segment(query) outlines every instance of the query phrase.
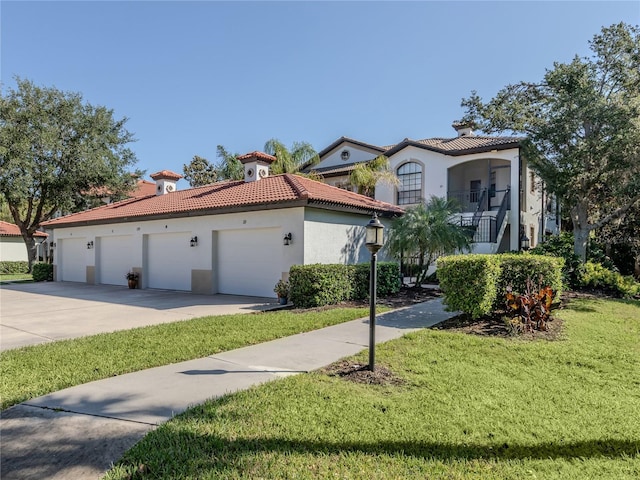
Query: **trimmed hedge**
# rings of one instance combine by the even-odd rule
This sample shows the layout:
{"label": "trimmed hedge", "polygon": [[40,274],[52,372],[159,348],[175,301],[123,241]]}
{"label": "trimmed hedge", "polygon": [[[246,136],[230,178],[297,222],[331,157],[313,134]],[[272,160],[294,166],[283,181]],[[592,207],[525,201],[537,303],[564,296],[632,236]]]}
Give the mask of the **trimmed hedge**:
{"label": "trimmed hedge", "polygon": [[0,261],[0,274],[19,274],[28,273],[28,261]]}
{"label": "trimmed hedge", "polygon": [[[297,307],[308,308],[334,304],[344,301],[353,300],[361,300],[368,297],[370,264],[351,265],[333,264],[314,264],[291,266],[289,278],[290,286],[290,299]],[[383,296],[399,292],[401,284],[399,265],[393,262],[379,262],[377,266],[377,295]]]}
{"label": "trimmed hedge", "polygon": [[497,304],[501,306],[504,302],[504,296],[509,285],[515,293],[524,294],[526,290],[526,283],[528,278],[532,280],[534,287],[550,286],[554,292],[555,298],[559,298],[563,291],[563,269],[565,261],[563,258],[542,255],[520,254],[502,254],[498,255],[502,269],[502,274],[498,282],[497,289]]}
{"label": "trimmed hedge", "polygon": [[443,301],[448,311],[460,311],[470,314],[474,319],[491,312],[496,299],[497,286],[501,273],[500,261],[497,255],[489,255],[470,254],[439,257],[437,261],[437,275],[440,282],[440,287],[444,294]]}
{"label": "trimmed hedge", "polygon": [[53,281],[53,265],[46,263],[36,263],[33,266],[32,271],[33,281]]}
{"label": "trimmed hedge", "polygon": [[557,299],[563,290],[562,275],[563,259],[541,255],[517,254],[477,255],[459,255],[442,257],[437,260],[437,274],[444,296],[443,301],[448,310],[465,312],[476,318],[490,313],[503,304],[507,288],[511,287],[514,293],[523,294],[526,290],[526,282],[529,277],[536,285],[551,286]]}

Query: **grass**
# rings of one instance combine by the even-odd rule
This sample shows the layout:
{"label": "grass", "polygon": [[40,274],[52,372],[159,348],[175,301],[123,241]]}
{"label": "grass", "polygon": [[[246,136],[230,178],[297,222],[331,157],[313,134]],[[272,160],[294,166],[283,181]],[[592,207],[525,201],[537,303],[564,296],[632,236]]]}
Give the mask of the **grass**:
{"label": "grass", "polygon": [[[165,324],[122,331],[10,350],[0,353],[0,396],[3,409],[26,400],[72,386],[117,375],[177,362],[189,360],[320,328],[367,316],[368,308],[343,308],[323,311],[298,312],[285,310],[273,312],[206,317]],[[385,311],[385,307],[378,307],[379,311]]]}
{"label": "grass", "polygon": [[[358,384],[316,372],[280,380],[194,407],[146,436],[106,475],[109,480],[132,478],[194,479],[275,478],[317,479],[332,478],[369,479],[424,478],[465,479],[640,479],[640,301],[578,300],[561,312],[566,327],[563,338],[552,342],[483,337],[436,330],[420,331],[380,346],[377,350],[378,364],[387,366],[407,382],[401,388]],[[366,351],[355,359],[366,364]]]}
{"label": "grass", "polygon": [[0,284],[7,282],[20,281],[33,281],[33,279],[32,274],[24,273],[22,274],[0,274]]}

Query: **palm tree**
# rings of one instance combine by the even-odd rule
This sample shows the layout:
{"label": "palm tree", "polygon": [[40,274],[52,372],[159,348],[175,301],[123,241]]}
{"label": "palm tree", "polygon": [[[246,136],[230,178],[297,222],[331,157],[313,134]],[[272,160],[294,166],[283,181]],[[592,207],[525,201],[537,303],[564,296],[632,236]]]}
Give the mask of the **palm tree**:
{"label": "palm tree", "polygon": [[357,164],[350,174],[349,180],[350,184],[357,187],[357,193],[373,197],[375,190],[375,186],[380,182],[392,186],[398,186],[400,182],[395,174],[391,171],[388,159],[384,156],[380,156],[371,161]]}
{"label": "palm tree", "polygon": [[267,141],[264,148],[265,153],[275,156],[278,159],[270,166],[271,174],[292,173],[299,174],[303,168],[317,164],[319,160],[318,154],[308,142],[294,142],[290,151],[282,142],[274,138]]}
{"label": "palm tree", "polygon": [[468,228],[453,224],[450,220],[453,215],[461,210],[455,202],[439,197],[432,196],[429,201],[407,209],[404,215],[393,222],[390,228],[386,245],[390,254],[402,261],[402,257],[415,257],[418,261],[415,286],[419,288],[426,278],[429,265],[440,255],[451,254],[470,249],[472,233]]}
{"label": "palm tree", "polygon": [[236,158],[240,155],[236,154],[231,154],[221,145],[217,145],[217,157],[221,159],[219,163],[216,166],[219,180],[242,180],[244,177],[244,169],[242,163]]}

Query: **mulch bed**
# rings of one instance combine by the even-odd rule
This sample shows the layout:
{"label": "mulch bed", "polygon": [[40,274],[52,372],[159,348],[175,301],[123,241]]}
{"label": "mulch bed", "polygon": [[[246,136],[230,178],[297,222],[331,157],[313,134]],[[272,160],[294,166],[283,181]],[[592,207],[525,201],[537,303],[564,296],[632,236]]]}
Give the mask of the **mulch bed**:
{"label": "mulch bed", "polygon": [[321,373],[334,377],[339,377],[345,380],[362,384],[388,386],[400,386],[406,384],[405,380],[401,378],[387,368],[381,365],[376,365],[373,372],[369,370],[368,365],[364,365],[347,360],[342,360],[326,367],[320,370]]}

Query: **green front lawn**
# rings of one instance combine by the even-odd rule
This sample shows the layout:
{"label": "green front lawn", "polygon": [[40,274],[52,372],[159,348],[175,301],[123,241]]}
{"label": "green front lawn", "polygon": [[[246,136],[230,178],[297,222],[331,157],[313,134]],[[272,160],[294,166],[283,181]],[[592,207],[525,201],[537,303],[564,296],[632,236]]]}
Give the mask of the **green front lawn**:
{"label": "green front lawn", "polygon": [[32,274],[22,273],[24,274],[0,274],[0,284],[5,282],[20,281],[33,281],[33,279]]}
{"label": "green front lawn", "polygon": [[[108,479],[143,478],[189,479],[248,478],[304,478],[395,479],[413,478],[474,479],[640,479],[640,301],[580,300],[561,312],[567,330],[558,341],[530,341],[474,336],[440,330],[425,330],[385,344],[377,349],[378,364],[387,366],[407,382],[398,387],[357,384],[319,373],[295,376],[212,401],[189,410],[148,435],[107,475]],[[366,351],[356,358],[366,364]]]}
{"label": "green front lawn", "polygon": [[[314,312],[278,311],[272,312],[206,317],[171,323],[122,331],[10,350],[0,353],[0,396],[3,409],[32,398],[73,386],[121,374],[198,358],[303,332],[309,331],[368,316],[368,308],[344,308]],[[383,307],[378,307],[378,311],[388,310]]]}

